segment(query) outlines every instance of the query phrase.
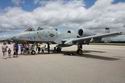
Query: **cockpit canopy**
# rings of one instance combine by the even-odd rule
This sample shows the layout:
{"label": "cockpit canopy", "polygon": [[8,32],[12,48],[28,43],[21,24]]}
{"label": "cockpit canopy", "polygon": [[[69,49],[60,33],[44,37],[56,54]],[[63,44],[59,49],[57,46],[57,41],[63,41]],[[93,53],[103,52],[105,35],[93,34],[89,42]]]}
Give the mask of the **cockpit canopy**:
{"label": "cockpit canopy", "polygon": [[35,31],[35,29],[30,27],[31,28],[29,28],[24,31]]}
{"label": "cockpit canopy", "polygon": [[[36,29],[29,27],[31,28],[29,28],[24,31],[36,31],[34,30]],[[39,31],[39,30],[43,30],[45,28],[38,27],[36,30]]]}

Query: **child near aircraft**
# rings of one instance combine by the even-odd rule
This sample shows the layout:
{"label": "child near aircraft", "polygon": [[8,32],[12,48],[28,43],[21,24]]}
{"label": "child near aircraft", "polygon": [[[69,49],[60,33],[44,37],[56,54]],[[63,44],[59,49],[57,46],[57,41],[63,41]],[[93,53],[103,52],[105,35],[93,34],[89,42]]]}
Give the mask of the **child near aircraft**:
{"label": "child near aircraft", "polygon": [[9,47],[8,51],[8,55],[10,59],[11,57],[11,49]]}

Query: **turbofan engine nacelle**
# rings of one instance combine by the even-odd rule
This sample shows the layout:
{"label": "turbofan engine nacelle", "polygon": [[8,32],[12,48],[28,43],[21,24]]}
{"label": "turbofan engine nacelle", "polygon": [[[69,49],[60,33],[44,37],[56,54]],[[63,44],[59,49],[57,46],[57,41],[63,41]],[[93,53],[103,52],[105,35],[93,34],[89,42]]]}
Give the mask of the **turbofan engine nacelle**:
{"label": "turbofan engine nacelle", "polygon": [[79,29],[78,32],[78,36],[82,37],[89,36],[93,35],[94,34],[90,31],[86,29]]}
{"label": "turbofan engine nacelle", "polygon": [[84,34],[83,29],[79,29],[78,31],[78,35],[81,36],[85,35]]}
{"label": "turbofan engine nacelle", "polygon": [[[92,36],[90,35],[94,34],[88,30],[84,29],[79,29],[78,32],[78,37]],[[89,44],[90,43],[90,39],[80,42],[84,44]]]}

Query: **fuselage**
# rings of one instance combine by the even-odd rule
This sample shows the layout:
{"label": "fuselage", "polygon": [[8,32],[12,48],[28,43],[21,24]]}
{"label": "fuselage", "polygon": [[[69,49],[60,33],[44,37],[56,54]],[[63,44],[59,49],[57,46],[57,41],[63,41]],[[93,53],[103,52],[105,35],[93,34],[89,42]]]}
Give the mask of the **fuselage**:
{"label": "fuselage", "polygon": [[25,41],[40,42],[46,42],[44,43],[49,42],[58,44],[62,44],[67,40],[73,38],[75,38],[84,37],[89,36],[94,34],[88,30],[84,29],[80,29],[76,30],[72,29],[60,31],[61,30],[49,29],[42,29],[44,30],[32,31],[27,31],[19,34],[14,37],[13,39],[21,41]]}

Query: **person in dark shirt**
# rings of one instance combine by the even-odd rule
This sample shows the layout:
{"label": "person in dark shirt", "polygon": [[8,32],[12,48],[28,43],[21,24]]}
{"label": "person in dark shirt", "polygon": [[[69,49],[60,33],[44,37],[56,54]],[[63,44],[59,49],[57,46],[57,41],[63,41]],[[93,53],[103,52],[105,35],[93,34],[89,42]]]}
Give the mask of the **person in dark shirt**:
{"label": "person in dark shirt", "polygon": [[21,54],[24,54],[24,45],[22,43],[20,47],[21,51]]}
{"label": "person in dark shirt", "polygon": [[15,43],[14,46],[14,56],[12,57],[18,57],[18,52],[19,48],[18,43]]}

